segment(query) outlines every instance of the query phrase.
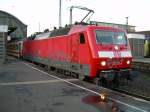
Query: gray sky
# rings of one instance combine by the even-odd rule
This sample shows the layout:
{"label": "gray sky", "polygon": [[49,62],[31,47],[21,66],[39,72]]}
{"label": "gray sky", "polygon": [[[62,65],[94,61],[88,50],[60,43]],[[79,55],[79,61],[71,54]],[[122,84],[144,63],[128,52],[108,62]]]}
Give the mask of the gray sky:
{"label": "gray sky", "polygon": [[[62,0],[62,25],[68,24],[69,22],[69,7],[73,5],[82,6],[89,8],[94,10],[95,12],[91,19],[92,20],[106,22],[111,22],[116,23],[125,24],[126,20],[125,17],[129,16],[129,24],[137,26],[136,30],[150,30],[150,13],[149,15],[150,7],[150,0]],[[29,35],[34,32],[39,31],[39,22],[41,27],[40,26],[41,31],[42,31],[47,28],[53,28],[54,26],[58,26],[58,18],[59,0],[0,0],[0,10],[3,10],[11,14],[12,14],[28,25],[28,35]],[[78,21],[82,19],[82,18],[86,13],[86,11],[82,11],[74,8],[73,13],[73,21]]]}

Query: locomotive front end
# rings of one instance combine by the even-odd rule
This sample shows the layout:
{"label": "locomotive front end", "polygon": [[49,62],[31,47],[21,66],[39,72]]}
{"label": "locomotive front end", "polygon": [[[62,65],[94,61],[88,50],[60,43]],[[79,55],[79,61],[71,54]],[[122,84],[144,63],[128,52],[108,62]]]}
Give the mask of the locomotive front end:
{"label": "locomotive front end", "polygon": [[125,32],[119,29],[109,28],[101,28],[93,30],[95,39],[96,40],[95,45],[95,53],[97,54],[95,59],[93,59],[95,63],[94,68],[96,68],[97,72],[97,75],[95,75],[101,79],[106,80],[116,81],[122,77],[128,79],[130,79],[130,72],[131,68],[132,58],[131,52],[128,40]]}

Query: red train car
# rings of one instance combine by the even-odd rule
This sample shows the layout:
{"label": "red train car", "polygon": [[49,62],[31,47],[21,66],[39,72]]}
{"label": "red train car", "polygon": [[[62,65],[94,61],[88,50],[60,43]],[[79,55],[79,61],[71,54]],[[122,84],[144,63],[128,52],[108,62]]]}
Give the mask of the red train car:
{"label": "red train car", "polygon": [[31,40],[29,39],[23,42],[23,58],[52,67],[61,69],[76,73],[81,77],[88,77],[92,79],[93,79],[97,78],[105,80],[114,80],[120,76],[124,76],[129,77],[129,72],[132,60],[132,57],[130,48],[126,34],[123,30],[110,27],[106,27],[90,25],[72,25],[74,26],[70,26],[52,31],[47,39],[35,40]]}

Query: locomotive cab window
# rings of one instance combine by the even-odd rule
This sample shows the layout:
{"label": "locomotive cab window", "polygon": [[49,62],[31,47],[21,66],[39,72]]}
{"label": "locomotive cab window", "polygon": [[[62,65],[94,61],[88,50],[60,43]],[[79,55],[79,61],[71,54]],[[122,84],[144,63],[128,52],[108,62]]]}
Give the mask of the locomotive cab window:
{"label": "locomotive cab window", "polygon": [[108,31],[96,30],[95,32],[96,40],[98,44],[112,44],[123,45],[127,45],[127,39],[124,32],[118,32]]}
{"label": "locomotive cab window", "polygon": [[85,42],[85,38],[83,33],[80,33],[80,44],[84,44]]}

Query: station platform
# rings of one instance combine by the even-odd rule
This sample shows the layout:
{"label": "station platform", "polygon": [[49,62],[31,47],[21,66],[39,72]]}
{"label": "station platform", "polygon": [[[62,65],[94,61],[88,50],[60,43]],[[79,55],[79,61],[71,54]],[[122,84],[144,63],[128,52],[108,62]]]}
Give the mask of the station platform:
{"label": "station platform", "polygon": [[[26,62],[14,59],[10,59],[6,64],[0,66],[0,91],[1,89],[0,96],[0,112],[113,112],[111,108],[115,105],[123,112],[150,112],[150,102],[121,94],[120,93],[116,93],[89,83],[84,82],[77,79],[71,78],[70,77],[66,78],[52,74],[45,72],[40,69],[35,67],[33,64]],[[107,102],[100,102],[100,98],[99,93],[103,93],[107,94],[109,98]]]}
{"label": "station platform", "polygon": [[150,58],[134,58],[133,61],[132,67],[136,69],[143,70],[150,73]]}
{"label": "station platform", "polygon": [[145,63],[149,63],[150,65],[150,58],[137,58],[133,59],[133,62],[138,62]]}

